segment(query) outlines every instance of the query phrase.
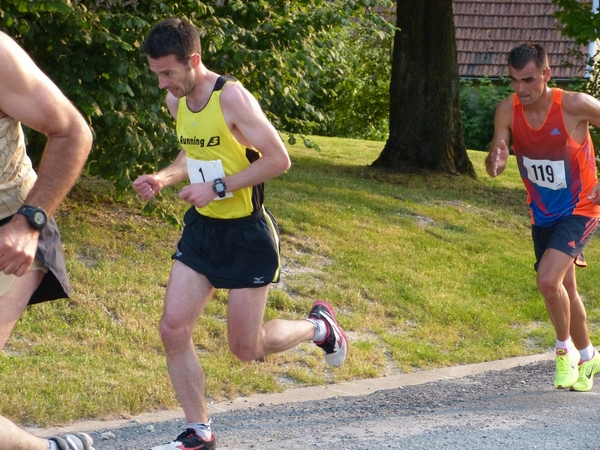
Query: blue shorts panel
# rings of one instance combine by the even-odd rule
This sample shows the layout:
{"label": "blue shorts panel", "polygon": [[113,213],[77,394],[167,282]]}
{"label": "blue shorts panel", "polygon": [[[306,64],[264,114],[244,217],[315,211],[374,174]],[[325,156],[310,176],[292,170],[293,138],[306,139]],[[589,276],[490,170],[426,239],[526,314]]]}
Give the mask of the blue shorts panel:
{"label": "blue shorts panel", "polygon": [[535,270],[537,268],[545,251],[549,248],[558,250],[571,256],[576,260],[580,257],[583,260],[582,252],[589,242],[596,230],[600,219],[581,216],[573,215],[561,219],[553,225],[549,227],[532,226],[532,235],[536,257]]}
{"label": "blue shorts panel", "polygon": [[279,229],[272,215],[265,208],[261,209],[249,216],[237,219],[214,219],[199,214],[194,206],[184,214],[184,229],[176,251],[172,258],[181,262],[206,277],[215,288],[224,289],[235,289],[259,287],[280,281]]}

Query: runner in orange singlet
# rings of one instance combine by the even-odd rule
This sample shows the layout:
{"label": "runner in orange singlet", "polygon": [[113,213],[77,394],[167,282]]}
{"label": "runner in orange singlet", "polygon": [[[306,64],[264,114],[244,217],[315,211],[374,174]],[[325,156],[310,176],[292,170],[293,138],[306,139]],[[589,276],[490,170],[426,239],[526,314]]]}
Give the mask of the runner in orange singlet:
{"label": "runner in orange singlet", "polygon": [[593,387],[593,376],[600,371],[600,357],[589,340],[586,311],[577,290],[574,262],[582,258],[582,252],[596,230],[600,217],[600,207],[596,198],[596,167],[593,147],[588,128],[590,123],[600,127],[600,102],[586,94],[547,87],[551,74],[545,50],[539,44],[525,43],[513,48],[508,57],[508,68],[514,94],[502,100],[496,108],[494,137],[486,161],[486,170],[492,178],[503,172],[509,157],[508,144],[512,135],[512,146],[522,179],[526,187],[532,222],[532,235],[536,257],[537,285],[546,302],[546,307],[556,333],[556,368],[554,384],[556,388],[587,392]]}

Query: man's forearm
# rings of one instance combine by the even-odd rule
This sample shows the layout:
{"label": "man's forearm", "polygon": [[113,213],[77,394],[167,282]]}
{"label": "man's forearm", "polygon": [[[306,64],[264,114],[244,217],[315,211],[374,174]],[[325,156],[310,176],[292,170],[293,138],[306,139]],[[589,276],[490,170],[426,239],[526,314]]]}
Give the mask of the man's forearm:
{"label": "man's forearm", "polygon": [[49,136],[39,168],[37,181],[26,199],[27,204],[43,208],[48,215],[52,215],[69,191],[77,181],[91,149],[92,141],[92,135],[84,121],[71,128],[70,132],[60,136],[56,135]]}

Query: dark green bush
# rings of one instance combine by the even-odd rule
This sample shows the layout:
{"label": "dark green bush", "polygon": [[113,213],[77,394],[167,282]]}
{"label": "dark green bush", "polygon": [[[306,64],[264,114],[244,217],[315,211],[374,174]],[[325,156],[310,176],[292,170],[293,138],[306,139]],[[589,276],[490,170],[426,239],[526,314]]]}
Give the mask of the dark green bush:
{"label": "dark green bush", "polygon": [[465,143],[467,148],[477,150],[488,151],[494,132],[494,118],[496,106],[500,100],[509,95],[512,90],[506,80],[500,80],[499,84],[494,84],[490,79],[485,77],[476,80],[468,79],[461,80],[461,85],[460,100],[463,126],[465,131]]}
{"label": "dark green bush", "polygon": [[[368,13],[378,0],[336,0],[254,1],[230,0],[223,2],[188,0],[177,2],[154,0],[3,0],[0,4],[0,28],[19,42],[37,63],[85,115],[94,132],[95,141],[88,165],[88,172],[115,181],[118,190],[126,189],[137,175],[163,167],[170,162],[179,150],[173,131],[173,122],[164,105],[165,92],[158,90],[156,77],[148,70],[146,60],[140,49],[149,28],[159,20],[168,17],[186,17],[199,27],[203,38],[202,58],[210,70],[235,75],[254,94],[275,126],[291,136],[319,128],[326,114],[314,101],[327,95],[340,79],[340,73],[330,71],[328,83],[321,84],[325,71],[345,57],[339,53],[343,43],[331,41],[336,31],[354,22],[354,16],[375,29],[387,27],[382,19]],[[30,153],[39,157],[45,141],[44,137],[27,131]]]}

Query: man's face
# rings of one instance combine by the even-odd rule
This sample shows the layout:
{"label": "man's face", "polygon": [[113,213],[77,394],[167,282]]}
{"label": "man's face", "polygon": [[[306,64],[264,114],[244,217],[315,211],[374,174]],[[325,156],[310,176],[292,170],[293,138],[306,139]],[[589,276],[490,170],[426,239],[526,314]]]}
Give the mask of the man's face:
{"label": "man's face", "polygon": [[520,102],[525,106],[535,103],[546,90],[547,83],[550,78],[550,69],[541,70],[536,67],[535,63],[531,60],[523,69],[519,70],[509,66],[509,75],[512,86]]}
{"label": "man's face", "polygon": [[160,89],[165,89],[177,98],[181,98],[187,95],[193,90],[196,81],[194,72],[192,69],[192,57],[184,64],[179,61],[173,54],[155,59],[148,57],[148,62],[150,70],[158,76],[158,84]]}

